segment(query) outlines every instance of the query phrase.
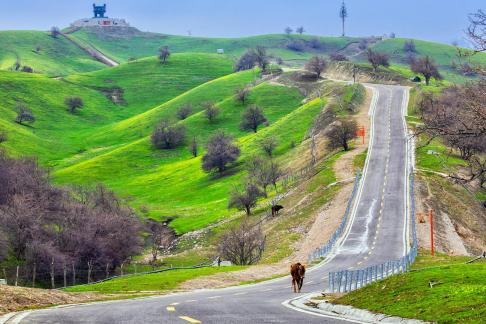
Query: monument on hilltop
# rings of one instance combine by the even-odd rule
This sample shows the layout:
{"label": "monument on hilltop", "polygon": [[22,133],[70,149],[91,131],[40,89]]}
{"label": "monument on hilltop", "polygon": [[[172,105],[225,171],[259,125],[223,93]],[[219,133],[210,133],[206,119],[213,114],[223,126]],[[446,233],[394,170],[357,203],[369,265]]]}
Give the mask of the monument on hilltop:
{"label": "monument on hilltop", "polygon": [[106,8],[106,4],[101,5],[97,5],[93,2],[93,17],[89,18],[81,19],[76,21],[71,24],[71,27],[77,28],[84,27],[131,27],[124,19],[114,18],[110,18],[105,16],[107,7]]}
{"label": "monument on hilltop", "polygon": [[105,17],[106,9],[106,4],[103,4],[103,6],[97,6],[94,2],[93,4],[93,8],[94,18],[106,18],[108,17]]}

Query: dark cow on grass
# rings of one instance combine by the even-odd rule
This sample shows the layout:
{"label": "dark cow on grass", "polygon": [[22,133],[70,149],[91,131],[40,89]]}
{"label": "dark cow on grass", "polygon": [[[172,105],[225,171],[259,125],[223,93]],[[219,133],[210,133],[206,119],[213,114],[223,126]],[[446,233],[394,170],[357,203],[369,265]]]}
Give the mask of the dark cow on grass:
{"label": "dark cow on grass", "polygon": [[284,208],[282,205],[274,205],[274,207],[273,205],[271,209],[272,213],[272,216],[274,216],[278,215],[279,210],[280,210]]}

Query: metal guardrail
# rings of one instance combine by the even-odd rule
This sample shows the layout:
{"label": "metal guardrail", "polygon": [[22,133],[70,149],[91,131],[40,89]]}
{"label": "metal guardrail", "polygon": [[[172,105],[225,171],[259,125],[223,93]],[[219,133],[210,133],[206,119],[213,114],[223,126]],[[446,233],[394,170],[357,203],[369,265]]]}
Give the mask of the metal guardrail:
{"label": "metal guardrail", "polygon": [[355,179],[354,184],[353,190],[350,198],[348,202],[344,216],[339,226],[333,234],[330,239],[326,244],[321,247],[316,249],[308,258],[308,264],[318,259],[323,258],[332,250],[335,245],[337,240],[339,239],[345,228],[349,217],[354,199],[356,195],[357,189],[360,181],[361,175],[359,171]]}
{"label": "metal guardrail", "polygon": [[380,264],[367,267],[363,269],[353,270],[346,270],[329,273],[329,292],[346,292],[363,287],[368,284],[398,273],[402,273],[408,271],[410,266],[414,261],[417,255],[418,251],[415,217],[414,190],[414,174],[412,169],[410,172],[410,214],[412,230],[412,244],[408,253],[400,259],[388,261]]}

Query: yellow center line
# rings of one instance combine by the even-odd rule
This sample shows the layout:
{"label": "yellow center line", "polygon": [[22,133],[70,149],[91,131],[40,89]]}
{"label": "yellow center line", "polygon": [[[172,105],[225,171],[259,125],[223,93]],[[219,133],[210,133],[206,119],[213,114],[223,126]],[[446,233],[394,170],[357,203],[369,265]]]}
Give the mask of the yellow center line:
{"label": "yellow center line", "polygon": [[173,306],[168,306],[167,305],[166,310],[170,312],[174,312],[175,311],[175,307]]}
{"label": "yellow center line", "polygon": [[187,321],[191,323],[196,324],[201,323],[201,321],[197,320],[187,316],[179,316],[180,319]]}

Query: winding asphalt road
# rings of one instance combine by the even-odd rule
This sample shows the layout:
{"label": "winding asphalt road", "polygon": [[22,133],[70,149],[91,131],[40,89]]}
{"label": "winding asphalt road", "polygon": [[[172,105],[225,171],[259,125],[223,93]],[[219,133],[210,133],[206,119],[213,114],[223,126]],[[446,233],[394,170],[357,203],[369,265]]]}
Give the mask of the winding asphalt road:
{"label": "winding asphalt road", "polygon": [[[370,112],[371,122],[369,151],[362,178],[348,226],[343,236],[330,256],[324,262],[308,271],[304,284],[303,293],[326,290],[328,281],[328,272],[346,269],[357,269],[403,256],[408,251],[408,189],[407,173],[409,161],[406,142],[406,128],[404,120],[404,113],[408,98],[408,89],[404,87],[367,84],[374,94]],[[221,289],[205,290],[139,299],[69,306],[25,313],[11,320],[14,323],[224,323],[335,323],[344,321],[310,313],[294,308],[287,301],[297,296],[291,291],[289,278],[282,278],[258,284]]]}

